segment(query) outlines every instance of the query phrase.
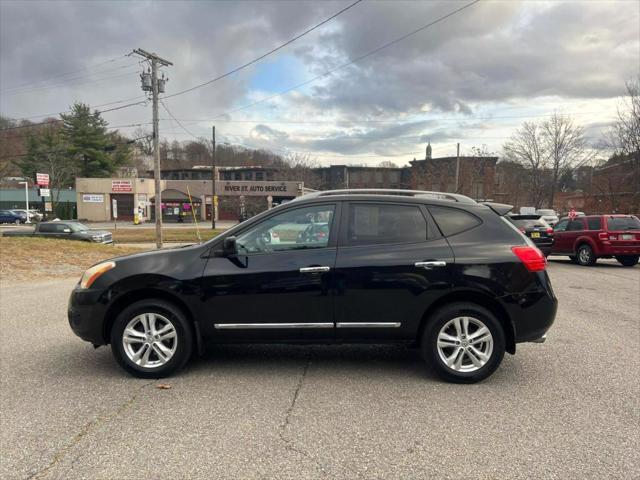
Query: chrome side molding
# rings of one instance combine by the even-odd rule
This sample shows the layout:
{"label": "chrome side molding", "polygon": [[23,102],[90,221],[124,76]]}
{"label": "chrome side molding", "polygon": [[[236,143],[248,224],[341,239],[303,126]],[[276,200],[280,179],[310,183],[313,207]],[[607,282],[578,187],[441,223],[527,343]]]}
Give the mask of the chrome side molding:
{"label": "chrome side molding", "polygon": [[397,328],[401,326],[401,322],[339,322],[335,324],[337,328]]}
{"label": "chrome side molding", "polygon": [[327,322],[320,323],[244,323],[240,324],[236,323],[214,323],[214,329],[272,329],[313,328],[333,328],[335,324]]}

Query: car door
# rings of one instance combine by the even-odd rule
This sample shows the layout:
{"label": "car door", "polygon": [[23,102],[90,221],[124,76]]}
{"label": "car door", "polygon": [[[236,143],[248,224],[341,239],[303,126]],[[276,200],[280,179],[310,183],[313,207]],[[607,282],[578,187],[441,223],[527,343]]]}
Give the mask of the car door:
{"label": "car door", "polygon": [[560,220],[553,228],[554,230],[554,244],[552,248],[553,253],[567,253],[571,248],[568,243],[567,231],[566,231],[569,224],[569,219]]}
{"label": "car door", "polygon": [[[339,206],[335,201],[296,208],[293,205],[258,222],[237,233],[236,242],[238,254],[230,257],[214,256],[207,260],[202,280],[204,323],[218,341],[320,341],[333,339],[334,324],[332,299],[330,290],[336,258],[336,237]],[[316,223],[326,225],[328,235],[307,237],[300,234]]]}
{"label": "car door", "polygon": [[424,312],[441,291],[450,287],[451,281],[448,265],[454,261],[452,250],[438,230],[426,209],[418,204],[372,201],[348,202],[343,205],[339,245],[335,273],[336,294],[335,303],[336,337],[339,342],[362,341],[395,341],[414,338]]}
{"label": "car door", "polygon": [[585,227],[583,218],[576,218],[572,220],[571,219],[564,235],[566,244],[565,251],[569,253],[575,253],[574,247],[577,239],[584,233]]}

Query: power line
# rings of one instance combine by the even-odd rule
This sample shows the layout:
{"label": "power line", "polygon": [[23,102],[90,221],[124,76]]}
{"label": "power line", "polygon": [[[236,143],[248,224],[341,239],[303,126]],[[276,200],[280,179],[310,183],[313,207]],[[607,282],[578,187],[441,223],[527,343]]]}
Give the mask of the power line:
{"label": "power line", "polygon": [[45,82],[51,80],[61,78],[83,71],[103,65],[120,61],[127,59],[127,55],[122,55],[102,62],[91,65],[86,66],[79,69],[70,71],[50,77],[45,78],[40,80],[29,82],[7,88],[2,90],[3,91],[11,90],[20,88]]}
{"label": "power line", "polygon": [[163,99],[166,99],[185,94],[213,83],[229,76],[247,67],[256,63],[270,55],[278,51],[296,41],[302,37],[315,30],[353,7],[363,0],[356,0],[356,1],[319,23],[308,29],[282,44],[273,49],[250,61],[223,74],[208,81],[175,93],[170,95],[164,96]]}
{"label": "power line", "polygon": [[173,120],[175,120],[182,129],[187,133],[193,137],[199,140],[199,138],[187,129],[171,112],[161,98],[160,102],[163,107]]}
{"label": "power line", "polygon": [[[36,126],[43,125],[58,123],[64,121],[61,119],[55,119],[47,121],[35,123],[31,123],[27,125],[22,125],[0,129],[0,132],[9,131],[19,129],[27,128]],[[126,108],[133,106],[146,104],[146,100],[144,101],[131,103],[117,107],[112,108],[99,111],[94,111],[101,114]],[[72,111],[61,112],[60,114],[69,113]]]}
{"label": "power line", "polygon": [[[131,76],[134,70],[138,70],[137,65],[127,65],[112,70],[116,70],[129,69],[134,68],[129,73],[114,75],[110,75],[97,78],[91,78],[96,74],[85,75],[80,77],[69,79],[63,82],[32,87],[22,89],[5,94],[5,96],[12,96],[55,88],[65,87],[71,85],[80,85],[86,83],[96,83],[109,80]],[[99,73],[107,73],[105,72],[96,72]]]}
{"label": "power line", "polygon": [[265,97],[260,100],[251,103],[223,113],[213,118],[218,118],[242,110],[249,108],[266,101],[275,98],[312,83],[329,75],[336,71],[351,65],[400,42],[470,7],[479,2],[481,0],[473,0],[473,1],[414,30],[370,51],[329,70],[313,78],[269,96]]}

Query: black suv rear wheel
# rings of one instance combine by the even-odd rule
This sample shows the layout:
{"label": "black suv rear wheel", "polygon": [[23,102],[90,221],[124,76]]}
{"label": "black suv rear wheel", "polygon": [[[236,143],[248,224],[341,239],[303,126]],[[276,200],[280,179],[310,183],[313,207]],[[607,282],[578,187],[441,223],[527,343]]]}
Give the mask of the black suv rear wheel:
{"label": "black suv rear wheel", "polygon": [[111,332],[111,346],[113,354],[120,365],[132,375],[142,378],[159,378],[167,376],[183,367],[191,355],[193,347],[193,335],[189,324],[181,310],[177,308],[172,304],[158,299],[150,299],[136,302],[123,310],[116,319]]}
{"label": "black suv rear wheel", "polygon": [[446,380],[457,383],[474,383],[485,379],[497,369],[503,359],[505,350],[505,335],[501,324],[490,311],[474,303],[460,302],[444,306],[433,315],[424,331],[421,344],[423,357],[435,370],[437,374]]}
{"label": "black suv rear wheel", "polygon": [[632,267],[638,263],[640,256],[636,255],[627,255],[623,256],[617,256],[615,257],[617,261],[621,264],[626,267]]}

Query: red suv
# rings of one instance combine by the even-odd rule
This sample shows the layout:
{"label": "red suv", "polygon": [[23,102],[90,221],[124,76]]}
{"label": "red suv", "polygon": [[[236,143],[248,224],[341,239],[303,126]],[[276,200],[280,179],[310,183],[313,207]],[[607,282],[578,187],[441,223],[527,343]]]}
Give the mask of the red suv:
{"label": "red suv", "polygon": [[566,218],[561,219],[554,227],[554,242],[551,255],[568,255],[572,262],[585,266],[594,265],[598,258],[608,258],[615,257],[618,262],[625,266],[631,267],[637,264],[640,256],[640,221],[637,217],[630,215],[599,215],[595,216],[583,216],[572,219]]}

